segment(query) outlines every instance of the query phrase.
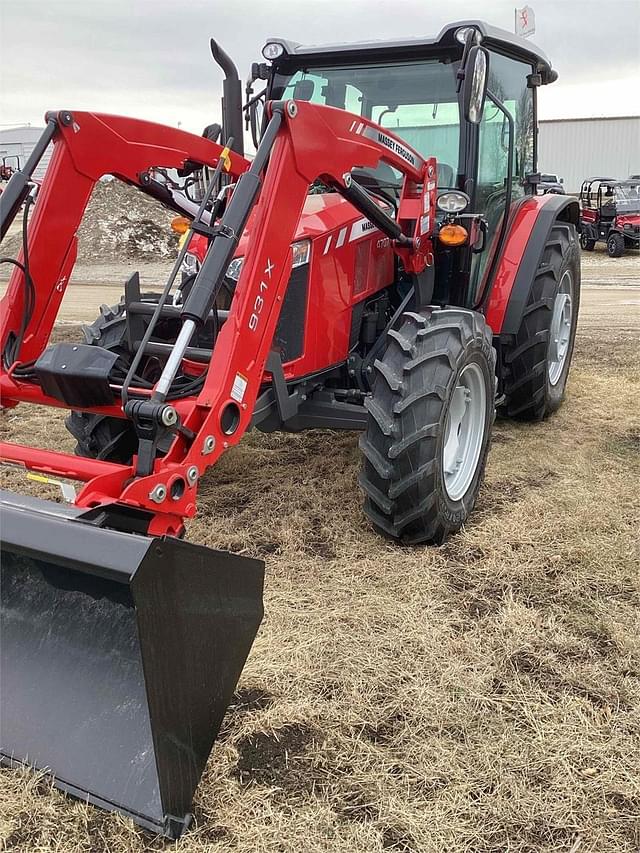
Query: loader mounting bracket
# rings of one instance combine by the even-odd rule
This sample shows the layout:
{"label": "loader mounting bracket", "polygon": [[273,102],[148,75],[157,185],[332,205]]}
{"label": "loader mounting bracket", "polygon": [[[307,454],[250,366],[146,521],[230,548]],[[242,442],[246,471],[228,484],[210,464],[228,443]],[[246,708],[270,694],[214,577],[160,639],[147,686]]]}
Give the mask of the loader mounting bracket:
{"label": "loader mounting bracket", "polygon": [[156,459],[158,443],[167,431],[176,431],[180,426],[178,416],[175,410],[172,406],[150,400],[129,400],[124,407],[125,415],[132,421],[139,441],[136,469],[136,476],[146,476],[151,474]]}

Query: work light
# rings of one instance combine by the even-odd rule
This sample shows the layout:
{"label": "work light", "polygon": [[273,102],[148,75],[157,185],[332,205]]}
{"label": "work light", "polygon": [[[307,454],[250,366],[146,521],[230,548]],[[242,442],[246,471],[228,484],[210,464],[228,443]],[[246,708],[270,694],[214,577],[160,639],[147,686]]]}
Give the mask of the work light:
{"label": "work light", "polygon": [[265,59],[269,61],[275,60],[282,56],[284,52],[284,46],[277,42],[267,42],[262,50],[262,54]]}
{"label": "work light", "polygon": [[447,213],[458,213],[466,208],[470,200],[466,193],[459,191],[447,191],[438,196],[436,204],[439,209]]}

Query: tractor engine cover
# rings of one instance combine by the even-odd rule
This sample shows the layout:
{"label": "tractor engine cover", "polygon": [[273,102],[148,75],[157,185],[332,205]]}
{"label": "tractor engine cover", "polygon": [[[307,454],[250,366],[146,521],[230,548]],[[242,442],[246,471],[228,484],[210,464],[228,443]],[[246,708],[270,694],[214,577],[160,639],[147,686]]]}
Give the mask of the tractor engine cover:
{"label": "tractor engine cover", "polygon": [[82,344],[61,343],[48,347],[36,362],[34,369],[43,392],[70,406],[80,408],[112,404],[114,395],[109,383],[109,376],[120,355],[101,347]]}

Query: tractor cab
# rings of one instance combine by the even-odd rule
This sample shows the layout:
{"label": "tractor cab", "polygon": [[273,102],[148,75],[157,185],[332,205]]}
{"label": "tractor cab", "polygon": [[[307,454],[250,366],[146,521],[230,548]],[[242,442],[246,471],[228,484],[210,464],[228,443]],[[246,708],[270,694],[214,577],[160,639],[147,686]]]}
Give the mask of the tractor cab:
{"label": "tractor cab", "polygon": [[640,249],[640,180],[619,181],[611,178],[593,177],[583,181],[580,192],[581,224],[581,247],[587,251],[593,251],[597,242],[602,241],[607,244],[607,250],[610,257],[620,257],[628,249]]}
{"label": "tractor cab", "polygon": [[[352,112],[356,129],[358,116],[387,129],[424,157],[437,158],[438,218],[442,222],[454,213],[469,224],[473,239],[458,252],[452,266],[464,273],[455,283],[444,273],[436,275],[442,298],[472,306],[479,304],[491,278],[493,262],[505,235],[507,212],[513,203],[534,192],[537,183],[535,122],[537,86],[555,81],[557,75],[546,56],[532,44],[477,20],[448,25],[436,38],[306,46],[282,39],[269,39],[262,52],[268,63],[254,64],[248,89],[247,120],[257,147],[267,119],[260,112],[265,100],[301,100]],[[402,182],[400,174],[383,163],[377,169],[352,169],[353,178],[372,195],[396,203]],[[252,96],[255,80],[264,80],[267,86],[261,95]]]}

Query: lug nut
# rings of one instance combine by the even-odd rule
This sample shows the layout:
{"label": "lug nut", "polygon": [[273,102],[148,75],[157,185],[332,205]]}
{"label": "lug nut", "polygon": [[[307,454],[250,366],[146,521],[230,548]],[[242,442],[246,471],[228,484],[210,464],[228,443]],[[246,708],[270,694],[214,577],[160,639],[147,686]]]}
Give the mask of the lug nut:
{"label": "lug nut", "polygon": [[187,480],[190,486],[193,486],[196,482],[198,478],[199,472],[197,466],[190,466],[187,472]]}
{"label": "lug nut", "polygon": [[214,436],[210,435],[205,438],[203,445],[202,452],[203,456],[209,454],[214,450],[215,446],[215,440]]}
{"label": "lug nut", "polygon": [[166,487],[162,484],[157,484],[152,490],[149,494],[149,498],[156,503],[161,503],[165,500],[167,495],[167,491]]}

